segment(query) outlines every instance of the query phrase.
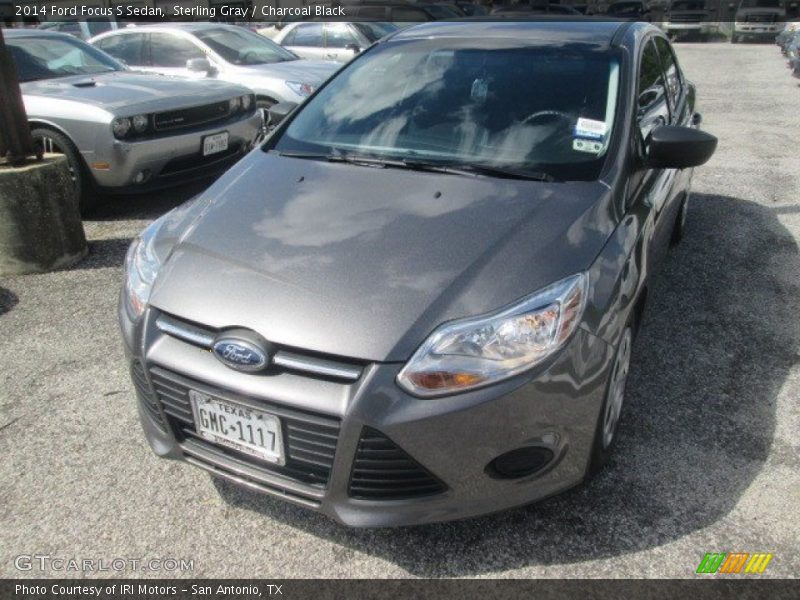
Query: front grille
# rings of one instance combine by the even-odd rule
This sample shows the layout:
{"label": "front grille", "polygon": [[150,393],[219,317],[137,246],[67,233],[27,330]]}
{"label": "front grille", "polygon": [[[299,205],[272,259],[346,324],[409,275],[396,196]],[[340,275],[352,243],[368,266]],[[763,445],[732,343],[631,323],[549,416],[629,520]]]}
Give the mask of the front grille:
{"label": "front grille", "polygon": [[[360,378],[366,363],[336,356],[332,356],[286,346],[278,346],[268,369],[294,372],[336,382],[355,381]],[[165,334],[210,351],[214,341],[214,339],[223,331],[161,312],[156,320],[156,327]]]}
{"label": "front grille", "polygon": [[188,128],[203,124],[207,124],[227,119],[230,113],[229,103],[227,100],[222,102],[158,113],[154,114],[154,126],[157,131],[165,131]]}
{"label": "front grille", "polygon": [[255,402],[261,410],[274,414],[280,418],[286,454],[286,465],[282,466],[271,464],[235,450],[211,444],[198,436],[195,430],[189,395],[189,389],[202,390],[222,398],[236,402],[236,394],[223,390],[216,390],[208,386],[154,365],[149,371],[155,392],[174,432],[180,441],[189,440],[211,447],[217,452],[265,471],[273,472],[318,488],[326,487],[330,477],[339,433],[340,423],[338,419],[288,408],[249,398],[251,403]]}
{"label": "front grille", "polygon": [[132,363],[131,370],[131,376],[135,387],[139,393],[140,403],[151,418],[163,428],[165,423],[157,402],[154,396],[147,379],[143,365],[137,360]]}
{"label": "front grille", "polygon": [[776,15],[748,15],[745,20],[751,22],[765,22],[770,23],[776,20]]}
{"label": "front grille", "polygon": [[446,490],[446,486],[437,478],[382,433],[370,428],[365,427],[362,431],[353,465],[348,494],[353,498],[379,500],[407,499],[438,494]]}
{"label": "front grille", "polygon": [[670,22],[679,23],[699,23],[703,21],[706,17],[702,15],[684,15],[678,14],[670,17],[669,20]]}

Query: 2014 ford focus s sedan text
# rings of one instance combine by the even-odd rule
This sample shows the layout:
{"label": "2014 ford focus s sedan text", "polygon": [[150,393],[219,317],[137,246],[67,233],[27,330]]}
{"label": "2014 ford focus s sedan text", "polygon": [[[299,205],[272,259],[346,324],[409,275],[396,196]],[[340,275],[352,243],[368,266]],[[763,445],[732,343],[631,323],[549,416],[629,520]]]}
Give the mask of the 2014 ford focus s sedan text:
{"label": "2014 ford focus s sedan text", "polygon": [[136,239],[128,254],[119,316],[146,436],[157,455],[190,462],[220,477],[319,511],[353,526],[390,526],[461,518],[524,504],[572,487],[601,466],[614,446],[634,338],[655,267],[684,230],[692,169],[711,158],[717,139],[699,130],[694,87],[685,79],[667,38],[646,23],[577,22],[437,22],[403,30],[367,49],[293,112],[277,105],[272,116],[286,115],[267,139],[198,198],[157,220]]}

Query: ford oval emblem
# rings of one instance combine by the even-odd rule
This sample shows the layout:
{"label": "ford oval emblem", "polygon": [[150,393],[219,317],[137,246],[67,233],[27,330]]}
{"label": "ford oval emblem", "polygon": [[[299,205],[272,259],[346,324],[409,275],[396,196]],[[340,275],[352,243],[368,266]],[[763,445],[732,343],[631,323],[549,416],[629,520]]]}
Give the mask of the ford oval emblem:
{"label": "ford oval emblem", "polygon": [[232,337],[226,337],[215,341],[212,347],[212,351],[219,360],[230,368],[241,371],[252,372],[261,370],[267,365],[269,358],[267,352],[252,342]]}

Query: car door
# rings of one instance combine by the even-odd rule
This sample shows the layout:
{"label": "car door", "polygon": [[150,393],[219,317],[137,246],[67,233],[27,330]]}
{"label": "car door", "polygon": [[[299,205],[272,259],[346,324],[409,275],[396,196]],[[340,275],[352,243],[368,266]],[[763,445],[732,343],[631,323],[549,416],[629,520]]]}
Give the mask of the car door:
{"label": "car door", "polygon": [[194,72],[187,69],[187,61],[193,59],[202,59],[207,58],[202,49],[189,38],[170,32],[150,32],[149,37],[149,45],[150,65],[147,69],[155,72],[170,75],[191,78],[201,78],[209,75],[204,72]]}
{"label": "car door", "polygon": [[93,45],[135,70],[145,70],[149,68],[149,60],[146,54],[146,40],[147,34],[139,32],[129,31],[122,31],[93,42]]}
{"label": "car door", "polygon": [[355,47],[361,48],[362,43],[356,35],[349,23],[331,22],[324,25],[325,58],[329,60],[333,60],[341,62],[346,62],[352,59],[356,55]]}
{"label": "car door", "polygon": [[310,59],[321,59],[325,58],[326,50],[324,46],[324,40],[323,23],[314,22],[312,23],[301,23],[294,26],[284,39],[280,44],[303,58]]}
{"label": "car door", "polygon": [[[663,212],[672,191],[675,175],[672,169],[648,169],[638,161],[629,181],[628,204],[632,210],[638,212],[643,211],[647,214],[644,230],[644,259],[648,270],[654,270],[663,258],[665,253]],[[648,137],[653,130],[660,126],[672,124],[672,115],[667,86],[660,57],[652,35],[643,45],[639,60],[636,97],[637,105],[632,144],[634,148],[634,154],[642,157],[646,155]]]}

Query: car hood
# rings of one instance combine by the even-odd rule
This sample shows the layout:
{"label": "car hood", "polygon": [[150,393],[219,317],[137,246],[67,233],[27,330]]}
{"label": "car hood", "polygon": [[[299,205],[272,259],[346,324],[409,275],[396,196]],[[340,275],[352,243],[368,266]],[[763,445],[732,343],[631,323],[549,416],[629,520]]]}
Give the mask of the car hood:
{"label": "car hood", "polygon": [[295,81],[317,86],[325,81],[340,68],[341,64],[333,61],[311,60],[294,60],[290,61],[243,67],[237,68],[251,75],[267,76],[282,80]]}
{"label": "car hood", "polygon": [[203,80],[203,82],[134,71],[118,71],[92,75],[80,75],[23,83],[21,87],[23,95],[45,97],[88,104],[107,110],[113,114],[161,111],[228,99],[236,95],[250,93],[248,89],[229,83]]}
{"label": "car hood", "polygon": [[203,206],[175,237],[152,292],[151,305],[166,312],[216,328],[238,326],[254,329],[271,341],[293,347],[371,361],[404,361],[436,326],[450,319],[489,312],[591,265],[613,228],[608,191],[604,183],[550,183],[426,173],[288,158],[256,151],[240,162],[199,199]]}

